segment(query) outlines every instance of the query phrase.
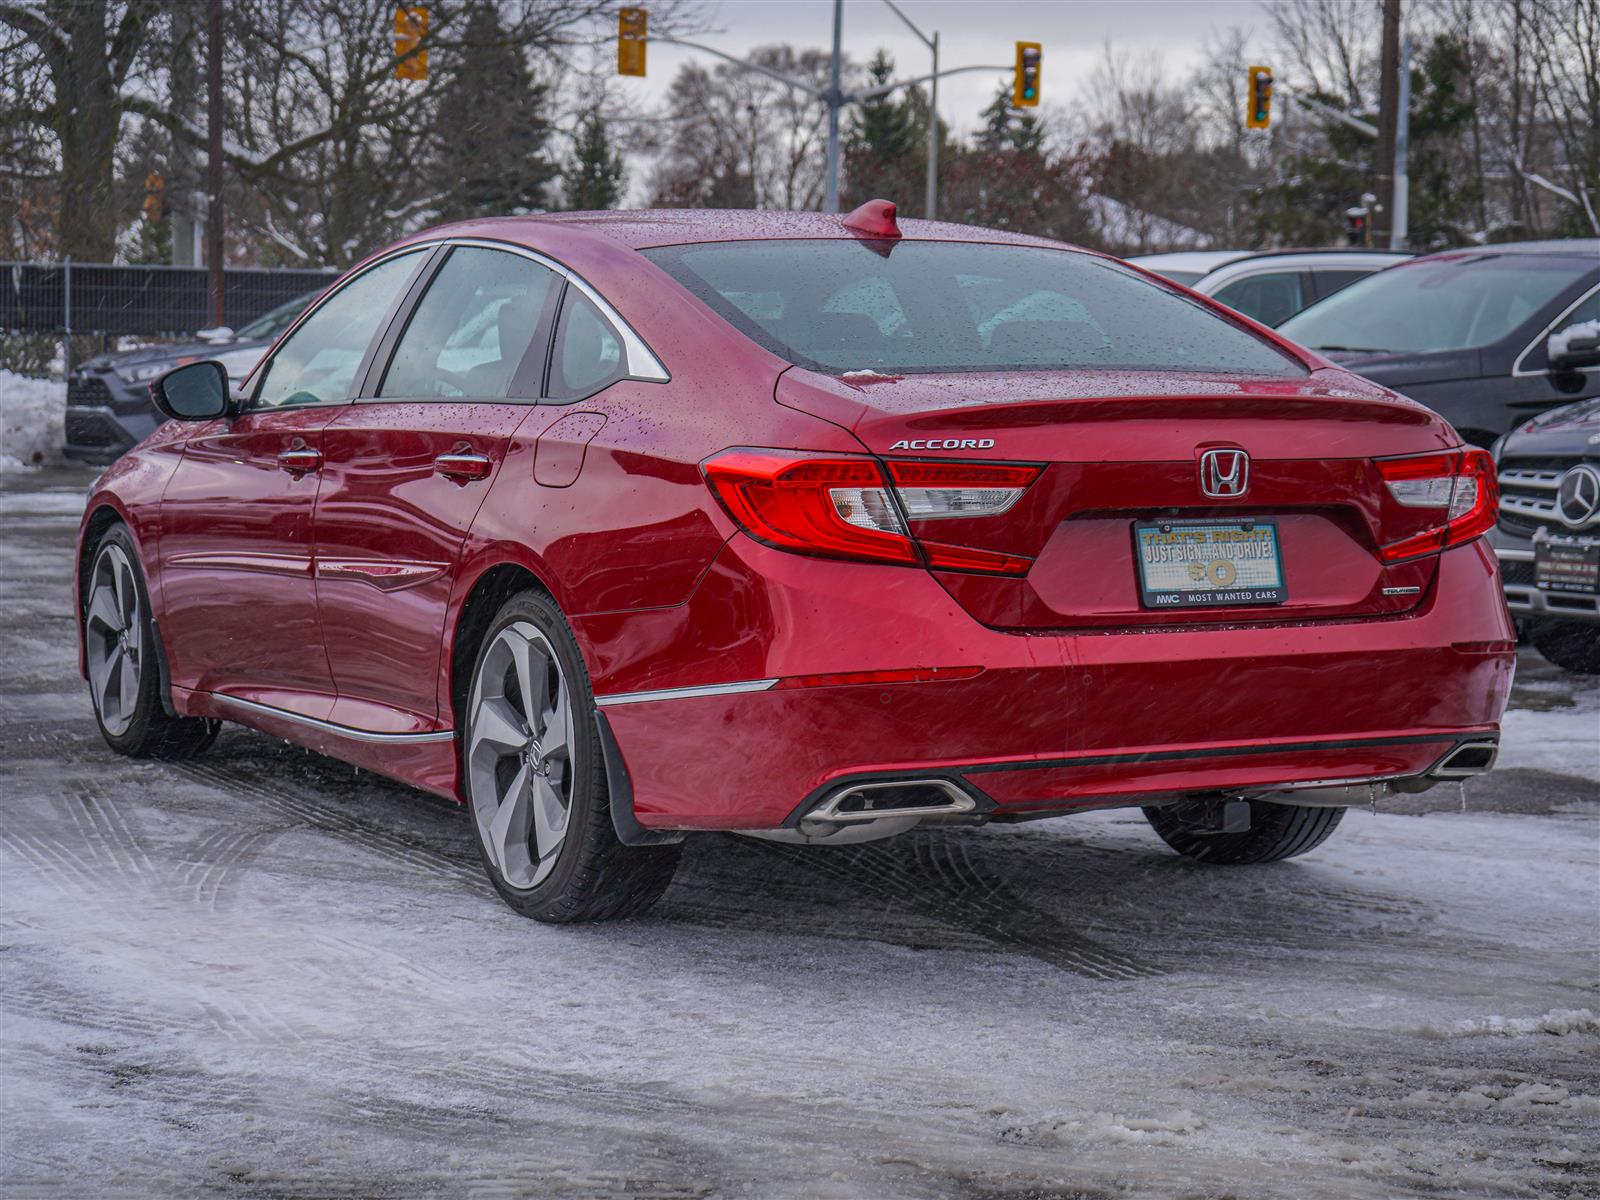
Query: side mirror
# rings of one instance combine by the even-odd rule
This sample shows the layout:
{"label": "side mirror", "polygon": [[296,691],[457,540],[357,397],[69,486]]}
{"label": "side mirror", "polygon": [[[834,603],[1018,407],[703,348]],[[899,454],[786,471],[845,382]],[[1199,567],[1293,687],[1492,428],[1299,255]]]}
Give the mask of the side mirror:
{"label": "side mirror", "polygon": [[1550,370],[1554,372],[1570,372],[1600,365],[1600,321],[1591,321],[1572,325],[1549,336],[1547,343],[1547,353]]}
{"label": "side mirror", "polygon": [[150,384],[150,394],[155,405],[166,417],[191,421],[209,420],[226,415],[229,408],[229,380],[225,366],[219,362],[208,360],[183,365],[159,377]]}

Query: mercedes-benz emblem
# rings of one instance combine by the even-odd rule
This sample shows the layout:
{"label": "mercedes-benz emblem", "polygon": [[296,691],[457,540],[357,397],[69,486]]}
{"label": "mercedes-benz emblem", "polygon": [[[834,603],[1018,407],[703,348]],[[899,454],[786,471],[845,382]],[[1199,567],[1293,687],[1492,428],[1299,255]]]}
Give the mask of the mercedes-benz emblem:
{"label": "mercedes-benz emblem", "polygon": [[1600,471],[1588,464],[1581,464],[1568,470],[1560,479],[1556,500],[1556,513],[1567,527],[1576,529],[1591,522],[1600,511]]}

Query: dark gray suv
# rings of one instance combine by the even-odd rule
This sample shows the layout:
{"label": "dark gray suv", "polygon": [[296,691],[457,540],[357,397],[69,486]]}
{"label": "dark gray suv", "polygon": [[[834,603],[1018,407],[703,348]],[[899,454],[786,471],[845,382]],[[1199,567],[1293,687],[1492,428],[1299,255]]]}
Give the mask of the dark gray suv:
{"label": "dark gray suv", "polygon": [[1593,369],[1551,372],[1546,343],[1552,333],[1600,317],[1600,239],[1516,243],[1450,251],[1409,260],[1358,281],[1284,322],[1279,333],[1431,408],[1450,421],[1465,440],[1484,447],[1540,412],[1600,393],[1600,373]]}
{"label": "dark gray suv", "polygon": [[[1501,491],[1499,523],[1490,540],[1500,558],[1507,605],[1535,646],[1556,665],[1582,673],[1600,673],[1600,397],[1545,412],[1498,441],[1494,448]],[[1557,372],[1600,372],[1600,320],[1566,328],[1551,337],[1547,353]]]}
{"label": "dark gray suv", "polygon": [[196,341],[145,346],[96,356],[76,367],[69,376],[63,454],[70,459],[101,464],[111,462],[148,435],[161,422],[148,393],[149,381],[186,362],[207,359],[222,361],[232,379],[242,380],[279,335],[322,292],[319,288],[278,306],[236,331],[221,330],[220,335]]}

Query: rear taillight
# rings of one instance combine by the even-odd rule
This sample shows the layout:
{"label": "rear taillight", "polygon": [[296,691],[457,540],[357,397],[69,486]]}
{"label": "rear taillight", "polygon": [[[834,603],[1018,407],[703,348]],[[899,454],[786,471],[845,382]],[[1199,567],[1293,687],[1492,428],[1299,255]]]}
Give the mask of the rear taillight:
{"label": "rear taillight", "polygon": [[925,563],[939,569],[1022,575],[1032,562],[1021,556],[913,539],[901,514],[913,521],[950,517],[982,517],[1005,513],[1039,473],[1040,467],[936,462],[889,462],[889,480],[876,460],[866,457],[826,456],[767,449],[733,449],[703,463],[706,480],[731,516],[751,535],[775,547],[821,556],[906,564]]}
{"label": "rear taillight", "polygon": [[1438,551],[1479,537],[1495,525],[1498,502],[1498,488],[1493,460],[1485,450],[1469,448],[1461,450],[1376,461],[1377,467],[1395,501],[1404,507],[1437,510],[1438,522],[1427,529],[1380,547],[1380,557],[1388,563]]}

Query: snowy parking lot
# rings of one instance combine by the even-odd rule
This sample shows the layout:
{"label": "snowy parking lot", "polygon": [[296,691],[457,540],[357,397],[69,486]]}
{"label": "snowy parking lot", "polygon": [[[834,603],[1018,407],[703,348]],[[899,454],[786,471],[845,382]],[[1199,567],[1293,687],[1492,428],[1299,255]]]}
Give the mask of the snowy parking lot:
{"label": "snowy parking lot", "polygon": [[1395,809],[1353,812],[1324,848],[1274,867],[1211,869],[1170,854],[1135,811],[907,837],[857,848],[803,850],[712,835],[691,840],[676,882],[649,918],[605,927],[547,928],[514,916],[483,881],[463,811],[237,727],[192,764],[136,763],[113,756],[98,738],[75,666],[69,592],[73,533],[90,473],[56,468],[0,477],[0,720],[0,1195],[819,1197],[1567,1197],[1600,1195],[1600,690],[1524,652],[1500,770],[1461,789],[1446,784]]}

